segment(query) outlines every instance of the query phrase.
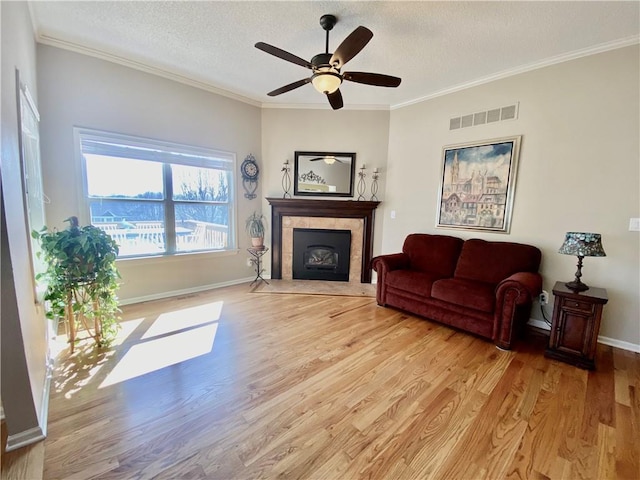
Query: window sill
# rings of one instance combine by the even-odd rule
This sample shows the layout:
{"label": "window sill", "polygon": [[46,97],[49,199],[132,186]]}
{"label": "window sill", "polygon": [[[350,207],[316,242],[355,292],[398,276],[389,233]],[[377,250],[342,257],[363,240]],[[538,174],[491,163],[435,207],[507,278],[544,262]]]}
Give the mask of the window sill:
{"label": "window sill", "polygon": [[128,266],[142,265],[152,263],[169,263],[179,261],[183,261],[187,259],[192,260],[197,260],[237,255],[240,251],[239,249],[233,249],[233,250],[197,252],[184,252],[167,255],[152,255],[136,257],[128,257],[117,259],[115,264],[125,264]]}

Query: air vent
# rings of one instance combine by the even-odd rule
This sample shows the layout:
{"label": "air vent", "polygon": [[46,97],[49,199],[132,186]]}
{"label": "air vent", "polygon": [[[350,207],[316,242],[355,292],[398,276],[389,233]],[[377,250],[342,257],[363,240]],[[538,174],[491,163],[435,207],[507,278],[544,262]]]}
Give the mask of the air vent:
{"label": "air vent", "polygon": [[487,113],[487,123],[491,123],[496,122],[500,120],[500,109],[492,109],[494,110],[489,110]]}
{"label": "air vent", "polygon": [[501,120],[506,120],[515,119],[516,113],[516,105],[510,105],[512,106],[503,107],[501,110]]}
{"label": "air vent", "polygon": [[482,112],[474,114],[474,125],[476,125],[485,124],[487,119],[487,112]]}
{"label": "air vent", "polygon": [[463,129],[464,128],[469,127],[473,125],[473,114],[469,114],[471,115],[466,115],[461,118],[462,121],[461,125]]}
{"label": "air vent", "polygon": [[517,119],[518,113],[518,103],[506,106],[456,117],[450,119],[450,124],[449,129],[452,130],[502,121]]}

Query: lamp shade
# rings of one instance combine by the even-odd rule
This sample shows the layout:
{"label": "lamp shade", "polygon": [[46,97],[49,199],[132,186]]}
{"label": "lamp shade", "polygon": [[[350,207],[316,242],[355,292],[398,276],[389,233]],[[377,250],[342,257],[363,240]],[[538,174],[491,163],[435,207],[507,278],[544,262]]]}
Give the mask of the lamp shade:
{"label": "lamp shade", "polygon": [[340,86],[342,82],[342,78],[337,74],[329,70],[314,74],[312,77],[312,83],[318,92],[326,94],[330,94],[336,91]]}
{"label": "lamp shade", "polygon": [[580,232],[567,232],[565,238],[564,242],[560,248],[558,253],[581,257],[585,257],[589,256],[594,257],[602,257],[606,255],[601,242],[601,235],[596,233]]}

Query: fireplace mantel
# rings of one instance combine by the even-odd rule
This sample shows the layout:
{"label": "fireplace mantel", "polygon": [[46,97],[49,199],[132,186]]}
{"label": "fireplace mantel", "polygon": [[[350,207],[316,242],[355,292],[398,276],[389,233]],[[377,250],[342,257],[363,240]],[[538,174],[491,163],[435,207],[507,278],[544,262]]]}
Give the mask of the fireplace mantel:
{"label": "fireplace mantel", "polygon": [[271,279],[282,279],[282,218],[286,216],[311,217],[346,218],[362,219],[364,223],[363,239],[361,283],[371,283],[371,270],[370,265],[373,252],[373,242],[374,212],[380,202],[376,201],[355,201],[304,199],[293,198],[289,199],[277,198],[266,198],[272,208],[271,222],[272,236],[271,250],[272,254],[271,271]]}

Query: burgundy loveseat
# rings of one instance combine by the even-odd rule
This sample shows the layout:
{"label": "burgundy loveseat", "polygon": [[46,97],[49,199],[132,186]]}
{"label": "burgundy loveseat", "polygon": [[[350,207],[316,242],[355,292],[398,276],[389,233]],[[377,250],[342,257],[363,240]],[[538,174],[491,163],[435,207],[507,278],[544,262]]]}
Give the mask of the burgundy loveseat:
{"label": "burgundy loveseat", "polygon": [[500,348],[509,349],[529,318],[532,301],[541,293],[542,279],[538,271],[542,254],[539,249],[529,245],[506,242],[491,242],[478,239],[463,240],[452,236],[424,234],[411,234],[405,240],[401,253],[378,256],[372,260],[372,267],[377,273],[377,303],[382,306],[390,306],[422,316],[492,340]]}

